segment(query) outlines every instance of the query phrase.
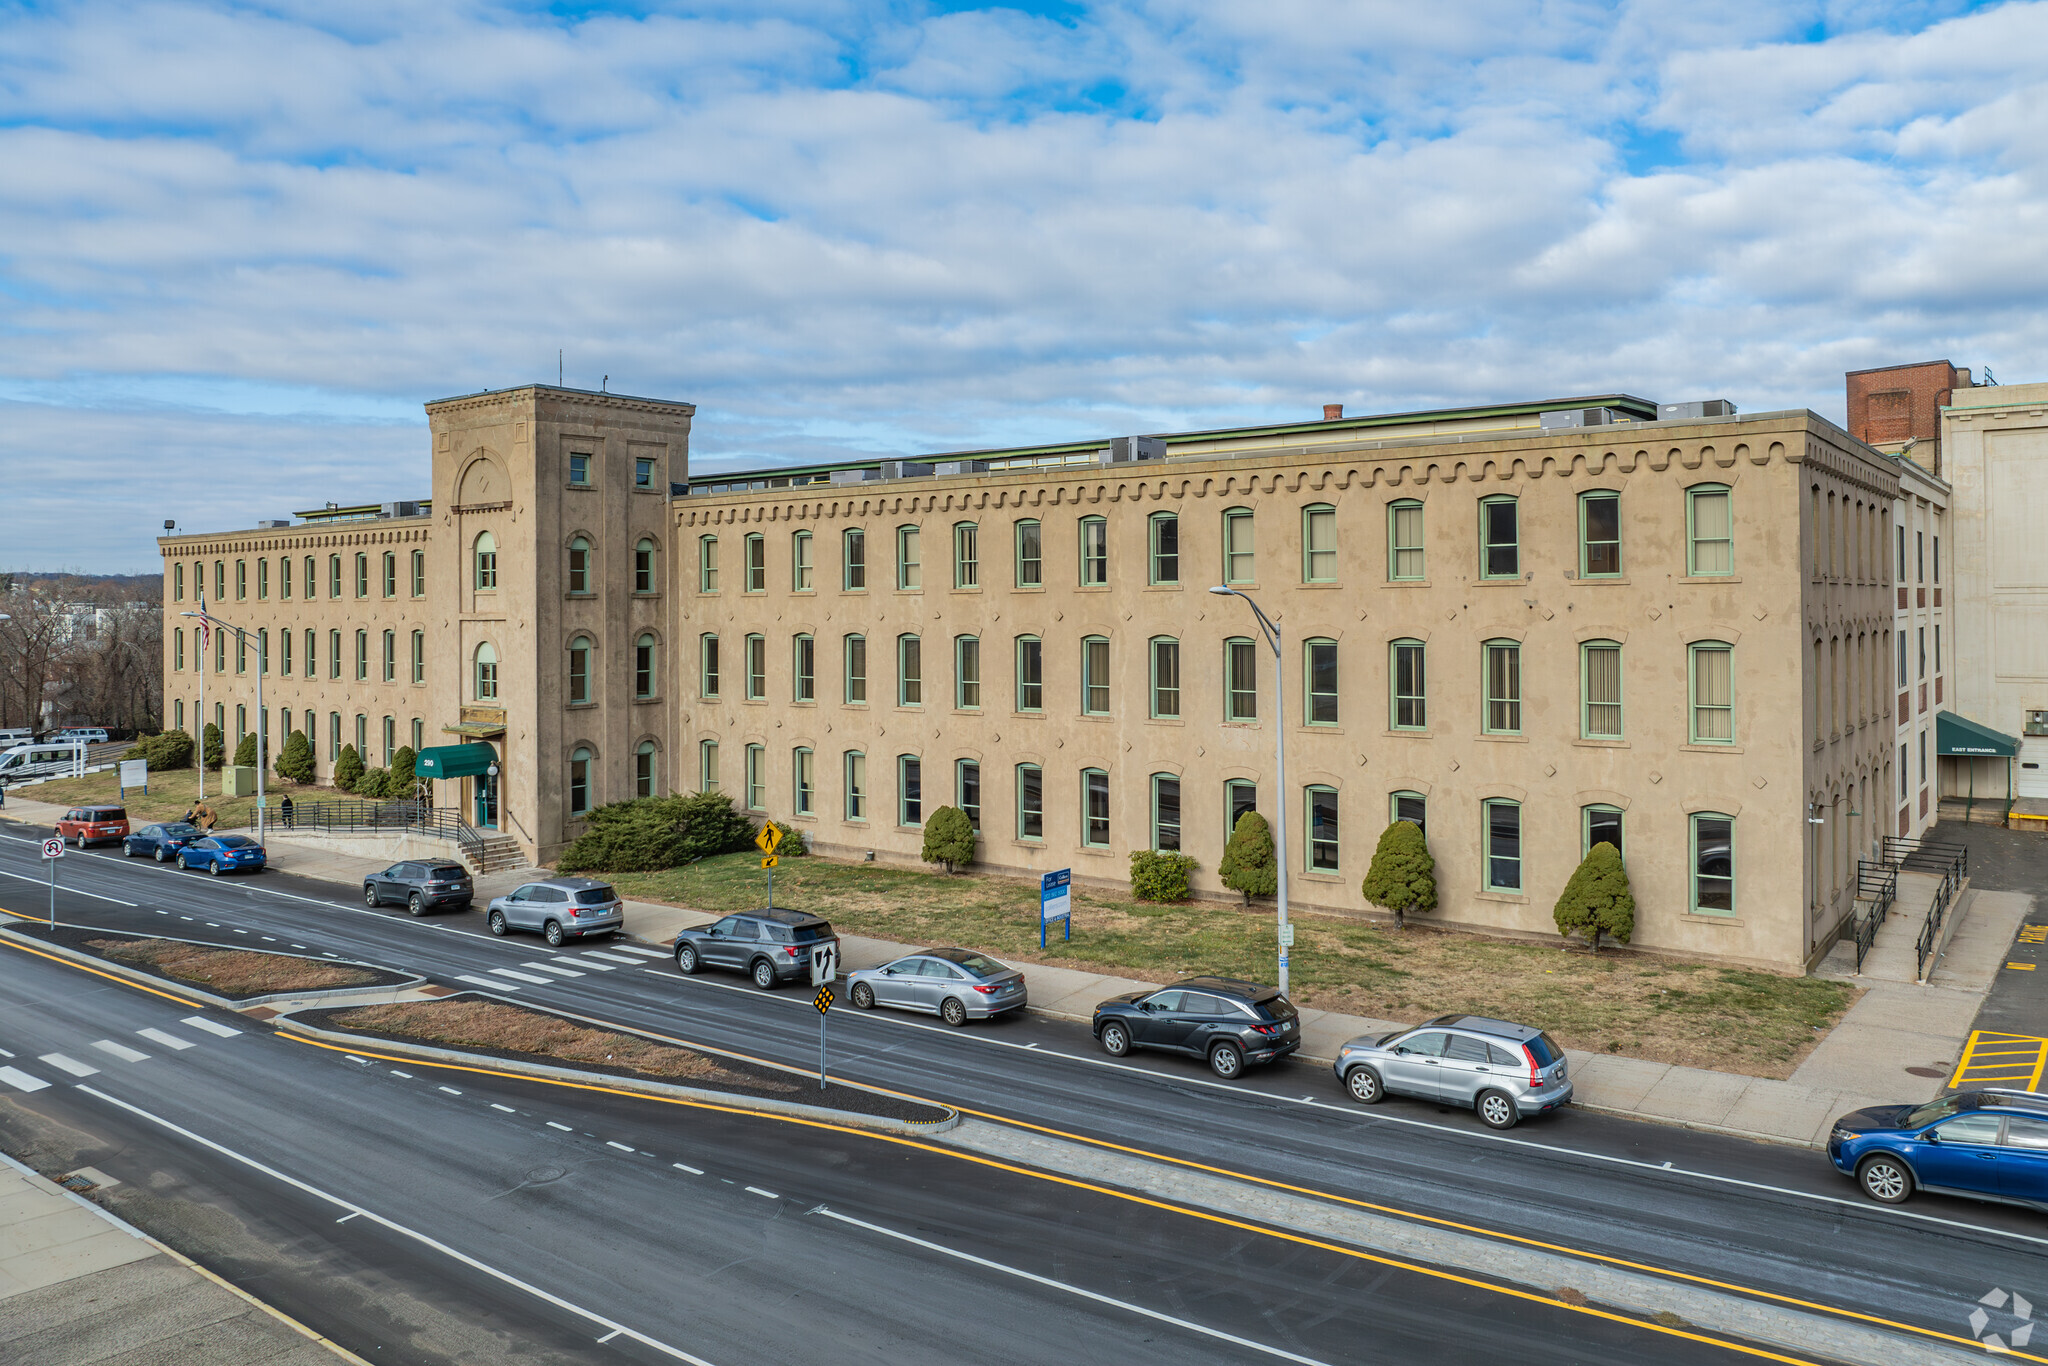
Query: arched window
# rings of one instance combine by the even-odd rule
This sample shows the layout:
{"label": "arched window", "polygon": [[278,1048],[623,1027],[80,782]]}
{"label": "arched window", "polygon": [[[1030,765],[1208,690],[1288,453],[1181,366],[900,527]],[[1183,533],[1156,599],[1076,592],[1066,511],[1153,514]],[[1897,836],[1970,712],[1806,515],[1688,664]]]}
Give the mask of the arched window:
{"label": "arched window", "polygon": [[474,586],[477,590],[495,590],[497,586],[498,571],[497,566],[497,551],[494,536],[488,531],[483,531],[476,537],[473,550]]}
{"label": "arched window", "polygon": [[651,633],[645,633],[638,638],[635,645],[634,666],[634,681],[636,699],[648,699],[656,696],[657,682],[657,638]]}
{"label": "arched window", "polygon": [[815,566],[813,533],[808,530],[800,530],[792,534],[791,556],[791,581],[793,591],[812,591],[814,587]]}
{"label": "arched window", "polygon": [[655,564],[656,546],[653,538],[641,538],[636,545],[634,555],[634,592],[642,594],[655,592]]}
{"label": "arched window", "polygon": [[[1690,742],[1696,744],[1731,744],[1734,740],[1732,717],[1732,647],[1725,642],[1707,641],[1690,645],[1690,699],[1691,713]],[[1819,666],[1816,659],[1816,679]]]}
{"label": "arched window", "polygon": [[593,755],[588,747],[579,746],[572,753],[569,764],[569,810],[572,815],[581,815],[588,811],[590,803],[590,765]]}
{"label": "arched window", "polygon": [[1422,793],[1401,789],[1390,794],[1390,821],[1407,820],[1426,832],[1427,799]]}
{"label": "arched window", "polygon": [[708,593],[717,591],[719,569],[717,536],[705,535],[699,537],[699,591]]}
{"label": "arched window", "polygon": [[757,533],[744,537],[744,578],[743,591],[749,593],[765,593],[765,542],[763,536]]}
{"label": "arched window", "polygon": [[1485,845],[1485,888],[1490,891],[1520,893],[1523,887],[1522,815],[1520,803],[1505,799],[1490,799],[1483,803],[1483,837]]}
{"label": "arched window", "polygon": [[814,637],[806,633],[798,633],[792,641],[793,701],[806,703],[816,701],[815,676],[816,666]]}
{"label": "arched window", "polygon": [[328,595],[330,599],[338,599],[342,597],[342,583],[343,579],[342,560],[340,554],[330,554],[329,559],[329,588]]}
{"label": "arched window", "polygon": [[474,654],[473,692],[476,701],[495,701],[498,697],[498,660],[494,647],[488,642],[479,645]]}
{"label": "arched window", "polygon": [[1733,573],[1731,492],[1728,486],[1719,484],[1696,485],[1687,490],[1688,574],[1695,576],[1727,575]]}
{"label": "arched window", "polygon": [[793,750],[793,787],[795,812],[799,815],[811,815],[815,813],[815,770],[813,750],[807,747],[799,747]]}
{"label": "arched window", "polygon": [[635,796],[641,798],[650,798],[656,795],[656,768],[658,747],[651,739],[638,744],[635,756]]}
{"label": "arched window", "polygon": [[954,567],[954,587],[959,588],[979,588],[978,524],[971,522],[962,522],[954,524],[953,533]]}
{"label": "arched window", "polygon": [[1258,719],[1257,682],[1256,670],[1257,654],[1254,642],[1248,638],[1237,637],[1226,640],[1224,665],[1225,679],[1226,720],[1233,722],[1250,722]]}
{"label": "arched window", "polygon": [[1620,740],[1623,734],[1621,647],[1616,641],[1588,641],[1581,646],[1582,738]]}
{"label": "arched window", "polygon": [[395,552],[387,551],[382,554],[381,567],[381,596],[388,599],[397,596],[397,560]]}
{"label": "arched window", "polygon": [[568,702],[572,705],[585,704],[590,701],[590,682],[589,678],[591,642],[586,636],[576,636],[570,643],[568,651]]}
{"label": "arched window", "polygon": [[1318,503],[1302,510],[1303,560],[1302,570],[1304,582],[1334,582],[1337,577],[1336,510],[1330,505]]}
{"label": "arched window", "polygon": [[369,576],[369,558],[366,552],[358,552],[354,558],[354,596],[359,599],[368,598],[370,589]]}
{"label": "arched window", "polygon": [[591,592],[590,579],[590,541],[582,535],[571,539],[568,550],[568,592],[573,595],[586,595]]}

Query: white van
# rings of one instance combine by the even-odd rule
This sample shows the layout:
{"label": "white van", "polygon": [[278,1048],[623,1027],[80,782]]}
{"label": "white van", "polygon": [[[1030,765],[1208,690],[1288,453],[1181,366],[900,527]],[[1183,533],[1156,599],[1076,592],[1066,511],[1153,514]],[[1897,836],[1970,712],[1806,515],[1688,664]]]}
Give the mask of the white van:
{"label": "white van", "polygon": [[27,779],[67,775],[83,763],[86,748],[83,742],[46,742],[15,745],[0,753],[0,783],[20,782]]}
{"label": "white van", "polygon": [[90,727],[73,727],[58,731],[51,739],[56,742],[83,741],[89,743],[107,743],[109,734],[104,728]]}

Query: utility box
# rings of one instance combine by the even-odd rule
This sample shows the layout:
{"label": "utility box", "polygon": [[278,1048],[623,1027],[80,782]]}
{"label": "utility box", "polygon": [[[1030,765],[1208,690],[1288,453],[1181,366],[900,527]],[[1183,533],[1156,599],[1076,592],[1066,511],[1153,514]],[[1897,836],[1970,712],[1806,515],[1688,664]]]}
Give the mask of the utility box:
{"label": "utility box", "polygon": [[226,790],[224,795],[232,797],[254,796],[257,785],[257,769],[252,766],[232,766],[224,770],[224,776],[226,780]]}

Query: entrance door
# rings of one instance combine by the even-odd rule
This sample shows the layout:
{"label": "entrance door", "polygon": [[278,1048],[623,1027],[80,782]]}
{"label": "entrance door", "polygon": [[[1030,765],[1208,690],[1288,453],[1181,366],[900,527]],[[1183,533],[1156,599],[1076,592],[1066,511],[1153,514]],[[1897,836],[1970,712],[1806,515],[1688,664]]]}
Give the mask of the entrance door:
{"label": "entrance door", "polygon": [[2021,797],[2048,798],[2048,737],[2031,737],[2023,741],[2015,764],[2014,785],[2015,795]]}
{"label": "entrance door", "polygon": [[477,828],[493,830],[498,828],[498,802],[497,777],[487,772],[475,775],[472,781],[474,800],[474,824]]}

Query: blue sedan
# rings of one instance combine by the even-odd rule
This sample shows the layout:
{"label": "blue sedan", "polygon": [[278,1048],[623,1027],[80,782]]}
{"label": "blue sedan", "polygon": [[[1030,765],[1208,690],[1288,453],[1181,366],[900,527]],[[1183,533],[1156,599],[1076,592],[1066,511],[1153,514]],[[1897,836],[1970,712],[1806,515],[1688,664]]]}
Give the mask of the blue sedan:
{"label": "blue sedan", "polygon": [[1948,1095],[1919,1106],[1895,1105],[1872,1107],[1846,1114],[1836,1121],[1828,1141],[1828,1156],[1842,1173],[1853,1175],[1866,1195],[1890,1205],[1905,1201],[1915,1190],[2048,1209],[2048,1093],[1990,1088]]}
{"label": "blue sedan", "polygon": [[176,853],[179,866],[186,869],[204,868],[216,877],[234,871],[252,871],[262,869],[267,861],[264,849],[252,839],[238,835],[215,835],[200,839],[184,846]]}
{"label": "blue sedan", "polygon": [[160,863],[170,861],[182,847],[203,837],[204,832],[194,825],[181,822],[148,825],[128,835],[123,842],[125,855],[130,857],[151,856]]}

